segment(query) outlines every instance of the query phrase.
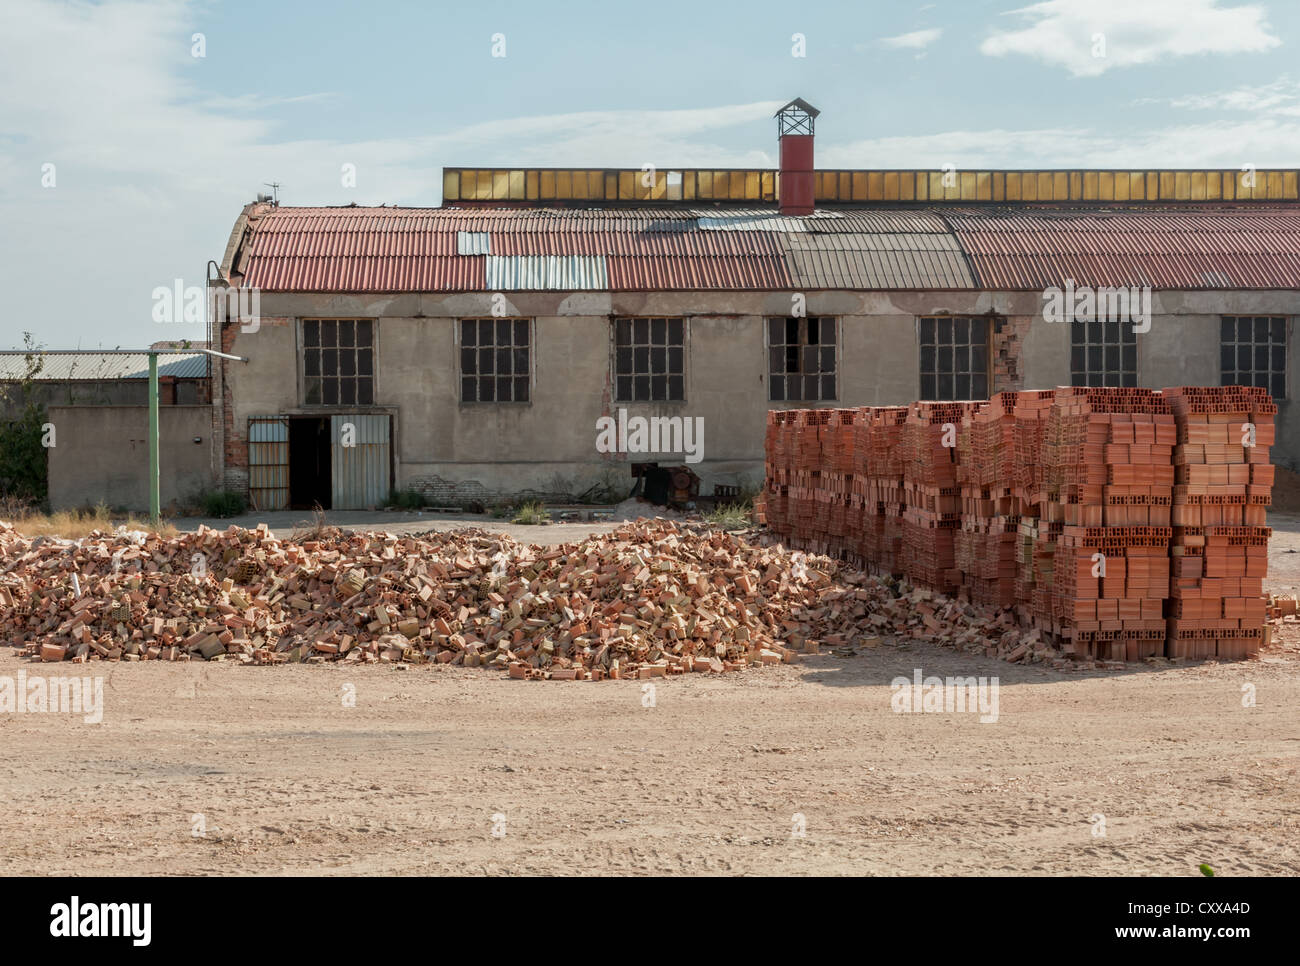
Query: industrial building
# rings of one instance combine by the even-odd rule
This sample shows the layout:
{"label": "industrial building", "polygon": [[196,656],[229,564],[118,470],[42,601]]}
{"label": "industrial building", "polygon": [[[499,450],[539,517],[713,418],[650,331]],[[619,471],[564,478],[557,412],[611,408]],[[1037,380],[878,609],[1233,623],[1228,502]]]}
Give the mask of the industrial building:
{"label": "industrial building", "polygon": [[[765,414],[771,408],[900,404],[916,399],[979,399],[999,390],[1067,385],[1170,386],[1236,384],[1267,386],[1280,406],[1276,462],[1293,466],[1300,444],[1290,402],[1298,391],[1288,359],[1294,318],[1300,311],[1300,206],[1296,170],[819,170],[814,167],[815,107],[796,99],[777,114],[780,160],[778,170],[627,169],[444,169],[442,207],[286,207],[260,200],[239,212],[221,263],[221,285],[258,291],[259,317],[221,322],[218,348],[243,360],[212,360],[214,478],[246,493],[261,510],[312,504],[345,509],[378,504],[395,488],[414,488],[447,506],[530,494],[564,497],[611,476],[631,484],[634,466],[687,462],[674,430],[689,421],[699,432],[693,469],[709,487],[761,481]],[[616,448],[599,445],[601,419],[661,421],[657,451],[622,431]]]}

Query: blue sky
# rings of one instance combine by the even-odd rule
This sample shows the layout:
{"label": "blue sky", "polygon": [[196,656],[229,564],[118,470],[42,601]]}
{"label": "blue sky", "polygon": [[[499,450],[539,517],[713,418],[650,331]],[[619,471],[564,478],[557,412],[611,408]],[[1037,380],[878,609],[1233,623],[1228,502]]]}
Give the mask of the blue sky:
{"label": "blue sky", "polygon": [[[220,260],[235,216],[266,182],[279,181],[284,204],[438,204],[442,165],[776,166],[774,107],[798,95],[819,107],[817,163],[827,167],[1104,167],[1297,166],[1300,149],[1300,68],[1292,64],[1300,37],[1300,3],[1222,0],[1057,0],[1027,6],[1013,2],[678,2],[272,3],[159,0],[99,3],[5,0],[0,6],[0,281],[8,297],[0,323],[0,348],[17,347],[28,329],[50,348],[140,346],[164,338],[202,337],[196,328],[150,320],[154,287],[201,284],[207,259]],[[356,187],[341,184],[344,164],[356,165]],[[493,34],[505,35],[505,57],[492,57]],[[193,34],[203,33],[204,57],[193,57]],[[794,33],[803,35],[805,56],[793,57]],[[54,186],[42,186],[45,164],[54,164]]]}

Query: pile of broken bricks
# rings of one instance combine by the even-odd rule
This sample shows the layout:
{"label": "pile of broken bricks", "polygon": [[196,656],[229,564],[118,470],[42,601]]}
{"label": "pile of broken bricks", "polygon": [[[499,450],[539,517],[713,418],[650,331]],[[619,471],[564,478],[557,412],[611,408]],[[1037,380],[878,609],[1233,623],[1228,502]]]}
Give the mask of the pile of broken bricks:
{"label": "pile of broken bricks", "polygon": [[26,537],[0,522],[0,639],[43,661],[225,660],[254,665],[306,662],[434,663],[499,670],[517,678],[593,680],[720,672],[793,661],[802,653],[847,652],[885,640],[936,640],[977,654],[1065,664],[1044,640],[970,605],[918,589],[906,594],[896,582],[856,571],[839,561],[785,549],[708,527],[657,520],[628,524],[611,533],[552,547],[530,546],[478,530],[402,537],[380,532],[330,534],[300,541],[278,539],[266,528],[209,530],[168,537],[139,533],[96,534],[76,541]]}

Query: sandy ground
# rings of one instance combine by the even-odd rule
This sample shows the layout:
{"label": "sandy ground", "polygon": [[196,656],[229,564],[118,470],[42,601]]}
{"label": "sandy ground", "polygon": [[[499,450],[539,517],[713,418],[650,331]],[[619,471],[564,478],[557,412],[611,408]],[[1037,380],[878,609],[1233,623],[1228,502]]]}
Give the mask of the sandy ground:
{"label": "sandy ground", "polygon": [[[860,657],[814,656],[796,665],[715,677],[698,675],[657,681],[652,703],[639,682],[519,682],[470,668],[301,665],[249,669],[224,664],[62,665],[59,673],[104,676],[104,722],[92,725],[71,714],[0,714],[0,874],[957,874],[1195,875],[1202,861],[1224,875],[1300,874],[1300,623],[1261,660],[1081,674],[1015,666],[923,644],[883,646]],[[919,669],[925,675],[998,677],[998,721],[982,724],[975,713],[894,713],[889,682]],[[1274,589],[1300,585],[1300,518],[1278,517],[1271,557]],[[50,671],[0,648],[0,677]],[[1243,707],[1243,688],[1254,694],[1255,707]]]}

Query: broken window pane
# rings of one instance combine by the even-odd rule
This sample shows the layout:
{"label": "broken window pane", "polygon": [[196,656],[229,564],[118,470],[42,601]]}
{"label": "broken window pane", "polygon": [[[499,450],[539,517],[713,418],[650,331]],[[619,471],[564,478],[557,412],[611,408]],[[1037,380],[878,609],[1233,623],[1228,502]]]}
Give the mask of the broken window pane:
{"label": "broken window pane", "polygon": [[[835,349],[837,338],[837,319],[830,317],[814,317],[808,318],[789,317],[768,319],[769,351],[769,399],[782,399],[816,401],[836,398],[824,394],[828,388],[837,386],[837,380],[821,378],[835,375],[837,364]],[[792,376],[782,383],[781,376]]]}

